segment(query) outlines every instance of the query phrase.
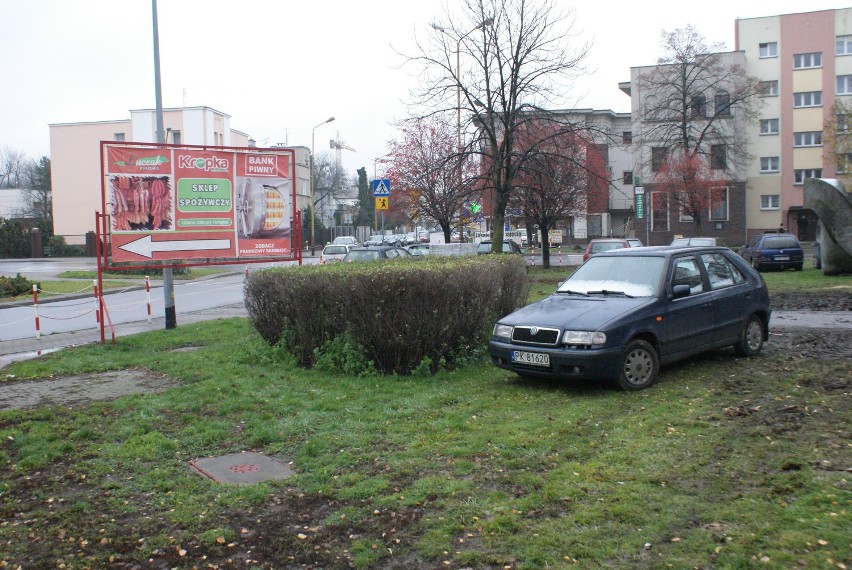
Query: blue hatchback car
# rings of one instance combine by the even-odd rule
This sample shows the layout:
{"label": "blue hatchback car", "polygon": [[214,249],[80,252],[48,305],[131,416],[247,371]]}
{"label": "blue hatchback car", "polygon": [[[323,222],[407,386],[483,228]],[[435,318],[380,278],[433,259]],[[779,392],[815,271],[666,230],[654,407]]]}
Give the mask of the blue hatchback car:
{"label": "blue hatchback car", "polygon": [[718,247],[693,247],[683,248],[653,247],[619,249],[597,254],[582,265],[547,298],[522,308],[498,320],[489,343],[489,352],[494,364],[525,377],[613,379],[624,390],[635,390],[650,386],[656,379],[660,366],[715,348],[733,346],[739,355],[750,356],[758,354],[767,338],[771,311],[768,292],[761,275],[730,249]]}

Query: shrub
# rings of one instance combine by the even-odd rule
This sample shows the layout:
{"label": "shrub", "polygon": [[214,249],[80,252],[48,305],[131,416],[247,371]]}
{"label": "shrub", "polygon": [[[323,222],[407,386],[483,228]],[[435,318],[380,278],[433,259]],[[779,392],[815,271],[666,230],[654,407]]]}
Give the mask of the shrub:
{"label": "shrub", "polygon": [[12,297],[21,295],[32,292],[33,286],[33,282],[18,274],[13,278],[0,276],[0,297]]}
{"label": "shrub", "polygon": [[[432,258],[385,262],[278,268],[257,272],[251,275],[245,285],[246,308],[253,325],[269,344],[286,346],[303,366],[312,366],[327,348],[340,353],[362,352],[380,372],[407,374],[424,363],[434,369],[441,365],[448,366],[475,347],[484,344],[495,320],[520,306],[527,296],[526,266],[520,256],[436,257]],[[326,344],[345,334],[347,345]]]}

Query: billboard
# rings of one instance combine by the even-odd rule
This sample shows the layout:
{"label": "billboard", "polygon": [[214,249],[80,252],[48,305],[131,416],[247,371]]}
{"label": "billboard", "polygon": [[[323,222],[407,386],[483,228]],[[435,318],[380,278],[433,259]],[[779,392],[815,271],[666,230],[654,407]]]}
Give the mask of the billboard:
{"label": "billboard", "polygon": [[109,244],[107,253],[112,262],[141,262],[204,259],[244,260],[277,258],[294,259],[296,255],[292,245],[299,243],[299,229],[293,227],[296,206],[294,149],[227,148],[102,142],[102,196],[103,210],[108,219]]}

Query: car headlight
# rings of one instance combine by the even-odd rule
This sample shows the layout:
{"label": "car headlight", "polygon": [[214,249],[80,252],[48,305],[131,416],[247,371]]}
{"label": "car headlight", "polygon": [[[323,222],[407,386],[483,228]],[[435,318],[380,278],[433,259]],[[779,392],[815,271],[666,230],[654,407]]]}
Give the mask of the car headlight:
{"label": "car headlight", "polygon": [[562,343],[568,345],[591,345],[606,344],[606,335],[602,332],[578,331],[572,331],[568,330],[563,333]]}
{"label": "car headlight", "polygon": [[499,338],[507,340],[511,340],[512,333],[513,327],[508,325],[500,324],[499,323],[494,326],[493,332],[493,336]]}

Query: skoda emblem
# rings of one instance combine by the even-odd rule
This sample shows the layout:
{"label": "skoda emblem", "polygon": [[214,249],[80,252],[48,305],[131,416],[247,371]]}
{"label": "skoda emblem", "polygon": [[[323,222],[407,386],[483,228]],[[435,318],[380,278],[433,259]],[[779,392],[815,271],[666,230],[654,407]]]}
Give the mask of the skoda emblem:
{"label": "skoda emblem", "polygon": [[534,336],[538,334],[539,330],[539,328],[535,326],[534,326],[530,328],[530,332],[532,336]]}

